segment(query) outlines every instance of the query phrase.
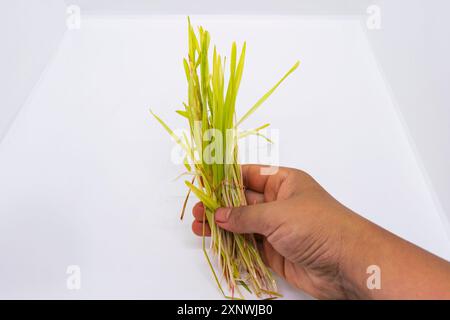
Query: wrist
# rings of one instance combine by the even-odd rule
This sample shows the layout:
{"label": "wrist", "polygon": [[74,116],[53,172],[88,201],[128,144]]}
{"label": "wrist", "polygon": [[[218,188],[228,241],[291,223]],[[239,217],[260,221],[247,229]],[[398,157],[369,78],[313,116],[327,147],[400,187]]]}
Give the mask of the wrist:
{"label": "wrist", "polygon": [[341,232],[341,253],[339,257],[339,269],[342,288],[348,299],[370,299],[374,298],[373,291],[368,288],[367,281],[370,275],[369,272],[373,266],[376,268],[378,260],[374,258],[380,256],[379,250],[382,246],[383,236],[379,228],[371,222],[350,211],[343,224]]}

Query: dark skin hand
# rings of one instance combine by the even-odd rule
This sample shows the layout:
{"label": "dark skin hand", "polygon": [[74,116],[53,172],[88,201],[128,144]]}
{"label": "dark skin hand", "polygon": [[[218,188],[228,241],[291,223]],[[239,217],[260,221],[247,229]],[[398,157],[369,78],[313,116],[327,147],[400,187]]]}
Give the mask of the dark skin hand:
{"label": "dark skin hand", "polygon": [[[296,169],[280,167],[273,175],[260,174],[268,167],[257,165],[244,165],[242,169],[247,201],[250,205],[237,208],[219,208],[215,214],[216,223],[222,228],[235,233],[252,233],[259,234],[262,240],[261,253],[266,264],[276,273],[287,280],[290,284],[316,298],[333,299],[411,299],[450,299],[450,263],[400,238],[365,219],[337,201],[308,174]],[[194,233],[201,236],[203,231],[204,206],[198,202],[193,209],[194,220],[192,227]],[[381,288],[371,289],[367,286],[368,273],[367,268],[372,265],[379,266],[381,278]],[[206,235],[210,234],[210,228],[206,227]]]}

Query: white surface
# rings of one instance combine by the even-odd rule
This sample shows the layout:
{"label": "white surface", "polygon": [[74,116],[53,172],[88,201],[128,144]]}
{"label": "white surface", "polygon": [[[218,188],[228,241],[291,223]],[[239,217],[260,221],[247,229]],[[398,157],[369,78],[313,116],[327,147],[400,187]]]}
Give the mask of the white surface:
{"label": "white surface", "polygon": [[382,30],[367,30],[366,34],[384,75],[386,84],[388,83],[395,103],[402,115],[411,138],[411,142],[417,150],[417,154],[428,174],[430,182],[443,208],[443,214],[447,213],[447,220],[450,221],[450,171],[449,167],[450,159],[450,92],[449,88],[450,66],[448,59],[450,55],[450,21],[447,16],[450,11],[450,2],[446,0],[427,1],[423,0],[384,0],[379,3],[382,16]]}
{"label": "white surface", "polygon": [[187,15],[210,14],[249,14],[253,15],[258,14],[272,15],[283,14],[290,14],[309,15],[314,14],[327,15],[346,14],[344,15],[354,14],[359,15],[365,13],[366,8],[370,5],[378,2],[380,0],[268,0],[229,0],[221,2],[206,0],[195,0],[187,1],[171,0],[159,1],[137,0],[65,0],[67,5],[75,4],[80,6],[85,14],[100,14],[104,15],[119,14],[178,14]]}
{"label": "white surface", "polygon": [[[200,239],[193,237],[190,230],[190,215],[180,224],[178,216],[185,190],[182,181],[172,181],[182,170],[170,162],[171,145],[166,134],[148,114],[149,106],[175,126],[182,124],[173,111],[185,97],[185,87],[181,58],[186,52],[185,18],[110,18],[92,17],[83,21],[81,30],[67,33],[55,58],[0,146],[0,240],[0,298],[220,298],[201,251]],[[299,167],[308,171],[342,202],[380,225],[437,254],[450,259],[450,247],[442,223],[372,55],[358,20],[245,17],[203,19],[192,17],[194,24],[202,23],[212,32],[213,40],[223,52],[233,40],[248,41],[247,63],[238,104],[241,111],[246,110],[297,58],[302,61],[301,68],[289,79],[247,125],[269,121],[281,131],[280,160],[283,165]],[[77,292],[66,290],[66,267],[73,264],[81,266],[83,288]],[[282,292],[288,298],[305,298],[281,282]]]}
{"label": "white surface", "polygon": [[0,20],[0,86],[1,90],[0,121],[0,143],[17,113],[23,105],[58,45],[62,39],[65,29],[65,6],[63,0],[40,0],[36,1],[22,0],[14,0],[7,3],[1,3]]}

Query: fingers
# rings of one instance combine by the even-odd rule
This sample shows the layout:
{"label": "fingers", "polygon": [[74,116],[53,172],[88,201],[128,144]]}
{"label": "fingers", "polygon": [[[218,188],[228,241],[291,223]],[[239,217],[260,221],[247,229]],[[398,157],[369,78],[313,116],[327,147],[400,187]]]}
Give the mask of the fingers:
{"label": "fingers", "polygon": [[192,231],[198,236],[203,236],[203,227],[205,228],[204,230],[204,234],[205,236],[209,236],[211,235],[211,231],[209,226],[205,221],[205,226],[203,226],[203,222],[200,222],[196,220],[194,220],[192,224]]}
{"label": "fingers", "polygon": [[[194,205],[192,212],[193,212],[194,220],[192,224],[192,230],[195,234],[199,236],[203,236],[203,231],[204,233],[205,231],[205,236],[210,236],[211,234],[211,230],[206,220],[205,222],[205,226],[203,226],[204,214],[204,208],[203,203],[199,202]],[[204,232],[203,230],[205,227]]]}
{"label": "fingers", "polygon": [[[279,214],[273,214],[275,211],[274,203],[261,203],[261,195],[257,193],[251,193],[247,195],[250,199],[254,198],[256,204],[246,206],[231,208],[219,208],[215,214],[215,220],[218,226],[229,231],[239,233],[255,233],[267,236],[282,222]],[[204,221],[204,211],[205,209],[201,201],[193,207],[193,212],[194,220],[192,224],[192,229],[195,234],[201,236],[203,235],[203,225],[205,222],[205,235],[209,236],[211,231],[207,221]]]}
{"label": "fingers", "polygon": [[[262,203],[264,202],[264,198],[263,194],[256,192],[252,190],[245,190],[245,194],[248,205]],[[193,215],[196,221],[201,222],[202,222],[205,216],[204,215],[204,206],[202,202],[197,202],[194,206],[192,210]]]}
{"label": "fingers", "polygon": [[250,164],[248,165],[243,165],[241,166],[244,185],[248,188],[260,193],[264,193],[265,186],[267,182],[270,175],[261,175],[262,169],[268,166],[260,165],[254,165]]}
{"label": "fingers", "polygon": [[273,214],[275,209],[279,210],[274,203],[271,202],[265,203],[232,208],[219,208],[215,213],[215,221],[220,227],[226,230],[237,233],[257,233],[266,236],[270,235],[282,222],[280,214]]}
{"label": "fingers", "polygon": [[264,196],[262,193],[256,192],[252,190],[247,189],[246,191],[245,189],[245,195],[247,202],[247,204],[251,205],[261,203],[265,202],[264,201]]}
{"label": "fingers", "polygon": [[[281,167],[280,168],[262,165],[241,165],[244,186],[248,189],[258,192],[264,195],[264,202],[273,201],[277,199],[278,192],[282,184],[285,180],[289,173],[292,173],[292,169],[288,168]],[[271,168],[275,168],[278,170],[271,170]]]}
{"label": "fingers", "polygon": [[194,217],[196,221],[202,222],[205,217],[205,210],[204,206],[202,202],[199,202],[195,204],[192,210],[193,214]]}
{"label": "fingers", "polygon": [[[257,233],[263,235],[268,235],[277,224],[279,219],[275,218],[280,215],[271,215],[275,217],[270,217],[270,211],[274,212],[273,204],[269,203],[264,203],[264,195],[258,192],[251,190],[246,190],[245,194],[248,203],[253,205],[251,205],[233,208],[220,208],[216,211],[215,216],[216,223],[221,227],[229,231],[239,233]],[[203,204],[200,202],[193,207],[193,215],[195,219],[192,225],[193,232],[198,235],[203,235],[203,221],[205,217],[204,213],[205,209]],[[259,166],[247,165],[245,170],[246,174],[251,174],[249,170],[259,170]],[[205,235],[210,235],[211,233],[210,229],[205,220]]]}

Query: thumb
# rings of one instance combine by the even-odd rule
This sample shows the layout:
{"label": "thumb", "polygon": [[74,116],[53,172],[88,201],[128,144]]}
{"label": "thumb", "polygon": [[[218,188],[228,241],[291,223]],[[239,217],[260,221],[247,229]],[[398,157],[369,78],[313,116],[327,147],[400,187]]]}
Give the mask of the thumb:
{"label": "thumb", "polygon": [[276,209],[273,203],[271,202],[231,208],[220,208],[215,211],[215,223],[222,228],[228,231],[236,233],[256,233],[268,236],[279,224],[279,215],[273,214]]}

